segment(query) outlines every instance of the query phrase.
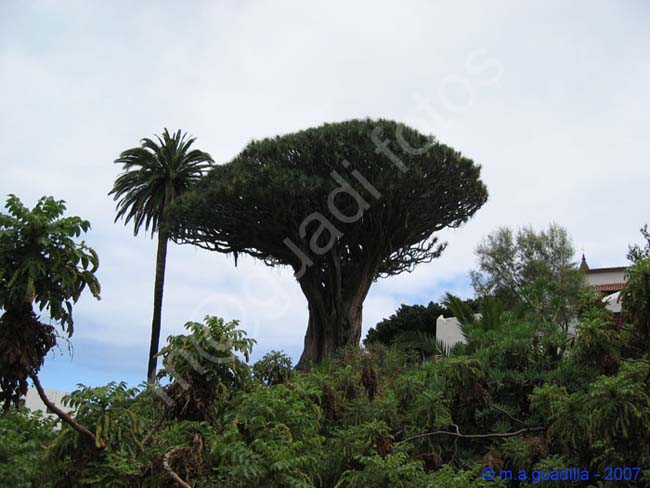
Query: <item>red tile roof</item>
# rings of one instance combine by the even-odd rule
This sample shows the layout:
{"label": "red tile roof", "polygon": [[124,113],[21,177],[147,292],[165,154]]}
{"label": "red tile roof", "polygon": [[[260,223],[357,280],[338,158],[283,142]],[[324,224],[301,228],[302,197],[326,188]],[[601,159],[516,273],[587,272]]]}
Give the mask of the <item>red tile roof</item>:
{"label": "red tile roof", "polygon": [[616,292],[622,290],[625,285],[626,284],[622,282],[620,283],[613,283],[598,285],[594,285],[593,287],[596,291],[601,292]]}

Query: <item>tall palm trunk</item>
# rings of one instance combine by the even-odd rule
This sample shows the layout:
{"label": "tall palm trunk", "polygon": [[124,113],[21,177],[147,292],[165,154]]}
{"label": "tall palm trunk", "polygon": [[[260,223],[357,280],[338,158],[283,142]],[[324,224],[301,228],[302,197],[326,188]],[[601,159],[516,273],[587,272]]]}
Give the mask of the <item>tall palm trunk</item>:
{"label": "tall palm trunk", "polygon": [[168,238],[167,232],[160,230],[158,234],[158,243],[154,292],[154,306],[152,324],[147,380],[150,384],[155,382],[157,365],[157,355],[159,348],[159,344],[161,329],[162,308],[166,261]]}

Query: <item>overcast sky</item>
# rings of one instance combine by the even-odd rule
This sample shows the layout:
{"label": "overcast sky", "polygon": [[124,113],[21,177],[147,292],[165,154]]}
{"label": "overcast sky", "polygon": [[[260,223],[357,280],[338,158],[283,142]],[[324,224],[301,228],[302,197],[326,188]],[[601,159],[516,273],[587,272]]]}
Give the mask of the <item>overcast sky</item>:
{"label": "overcast sky", "polygon": [[[187,130],[217,162],[227,162],[250,140],[355,117],[385,117],[402,121],[435,136],[481,165],[491,198],[466,226],[442,236],[450,244],[441,258],[412,272],[375,283],[364,306],[364,332],[403,303],[427,303],[450,291],[470,296],[468,272],[474,265],[473,248],[488,233],[500,225],[542,227],[553,221],[566,227],[593,267],[623,265],[628,244],[639,240],[638,228],[648,221],[648,185],[650,177],[650,3],[643,1],[447,2],[425,1],[364,2],[250,1],[160,2],[0,1],[0,198],[14,192],[30,206],[43,194],[68,201],[69,213],[91,220],[92,228],[86,239],[101,257],[102,301],[84,297],[77,306],[72,355],[66,348],[47,360],[41,375],[47,388],[70,390],[78,383],[98,385],[113,379],[138,384],[145,376],[153,293],[155,242],[143,235],[134,238],[131,227],[113,223],[114,204],[107,195],[120,168],[112,163],[119,153],[165,128]],[[181,332],[183,323],[211,314],[238,320],[257,341],[254,358],[272,349],[281,349],[298,359],[307,321],[307,304],[288,269],[270,269],[248,257],[236,269],[231,258],[186,246],[172,246],[169,253],[162,336]]]}

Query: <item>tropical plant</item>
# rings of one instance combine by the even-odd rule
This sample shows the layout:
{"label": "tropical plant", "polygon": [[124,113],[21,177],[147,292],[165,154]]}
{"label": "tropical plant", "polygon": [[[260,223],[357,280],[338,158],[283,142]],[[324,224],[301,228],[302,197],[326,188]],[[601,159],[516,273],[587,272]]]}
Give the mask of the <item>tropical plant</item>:
{"label": "tropical plant", "polygon": [[232,407],[224,419],[223,432],[208,439],[212,469],[221,486],[256,486],[274,488],[289,486],[308,488],[314,486],[318,476],[323,440],[319,433],[321,422],[320,410],[303,390],[279,385],[273,388],[258,387],[250,392],[245,392],[233,400]]}
{"label": "tropical plant", "polygon": [[40,394],[41,390],[37,375],[47,353],[56,343],[56,332],[52,325],[42,323],[33,310],[35,304],[41,312],[45,310],[52,321],[59,322],[69,337],[73,332],[73,305],[86,287],[99,300],[100,286],[95,274],[99,264],[97,253],[83,242],[77,242],[76,238],[91,228],[89,222],[77,217],[63,217],[66,207],[64,202],[48,197],[41,198],[31,211],[14,195],[9,195],[6,205],[9,214],[0,214],[0,307],[5,310],[0,319],[0,399],[7,409],[11,403],[17,403],[27,391],[27,378],[32,378]]}
{"label": "tropical plant", "polygon": [[32,413],[26,409],[11,409],[0,416],[0,470],[0,478],[5,486],[32,488],[49,487],[52,476],[52,467],[46,460],[46,447],[57,436],[54,427],[55,421],[43,416],[41,412]]}
{"label": "tropical plant", "polygon": [[150,409],[141,407],[141,403],[149,403],[146,395],[136,388],[127,388],[125,382],[119,383],[111,382],[105,386],[93,387],[78,385],[78,389],[62,398],[64,405],[75,413],[75,421],[92,433],[91,437],[79,437],[75,431],[67,425],[63,426],[48,448],[47,455],[49,463],[53,466],[57,466],[63,461],[65,468],[61,470],[58,486],[81,487],[105,487],[118,488],[135,486],[135,480],[139,479],[147,465],[148,458],[143,455],[144,447],[142,442],[150,425]]}
{"label": "tropical plant", "polygon": [[411,358],[415,354],[421,361],[432,360],[440,356],[450,356],[452,347],[431,333],[426,333],[419,331],[412,331],[403,333],[397,336],[394,347],[404,350]]}
{"label": "tropical plant", "polygon": [[466,341],[471,341],[472,337],[472,332],[478,330],[485,331],[498,330],[506,319],[505,310],[501,301],[495,297],[489,296],[484,298],[478,302],[479,304],[477,309],[472,308],[470,304],[453,295],[448,293],[445,299],[445,303],[451,313],[457,320],[460,326],[460,330]]}
{"label": "tropical plant", "polygon": [[583,389],[572,392],[563,387],[550,384],[536,388],[531,397],[531,404],[533,412],[548,423],[548,438],[551,450],[578,464],[589,466],[595,470],[602,470],[607,466],[623,465],[644,467],[650,456],[650,436],[645,426],[650,420],[650,397],[648,393],[649,363],[625,363],[619,372],[613,376],[601,375]]}
{"label": "tropical plant", "polygon": [[[373,344],[364,351],[351,345],[338,350],[336,355],[314,366],[310,372],[290,371],[288,357],[273,351],[251,369],[246,363],[253,343],[235,323],[208,316],[203,324],[189,322],[187,334],[171,337],[160,353],[164,361],[159,384],[132,389],[121,383],[79,388],[64,400],[88,435],[78,436],[71,424],[59,426],[12,408],[0,418],[0,479],[15,486],[124,488],[178,486],[361,488],[378,486],[486,488],[490,486],[564,486],[566,481],[543,478],[552,470],[558,471],[575,466],[612,477],[612,481],[573,483],[577,486],[650,486],[650,357],[639,348],[636,313],[620,329],[598,299],[587,295],[581,305],[575,336],[567,337],[557,324],[531,310],[525,314],[492,297],[481,301],[479,314],[452,296],[448,305],[464,326],[467,343],[453,349],[451,355],[417,362],[398,345]],[[420,337],[420,347],[435,347],[431,337]],[[486,467],[494,479],[484,477]]]}
{"label": "tropical plant", "polygon": [[[480,178],[480,167],[456,151],[409,127],[392,121],[367,119],[333,123],[279,137],[252,142],[230,163],[213,168],[195,189],[177,202],[174,209],[175,224],[172,237],[175,241],[194,244],[216,252],[251,255],[272,266],[285,264],[293,269],[308,303],[309,315],[304,350],[297,367],[303,369],[330,357],[346,345],[359,346],[363,302],[376,278],[397,274],[438,257],[446,245],[438,243],[437,232],[447,227],[458,227],[469,219],[487,201],[487,190]],[[345,169],[350,174],[345,178],[338,173]]]}
{"label": "tropical plant", "polygon": [[292,367],[292,361],[290,357],[283,353],[278,351],[271,351],[265,355],[253,365],[253,375],[263,384],[270,386],[281,384],[287,382],[291,377],[293,372]]}
{"label": "tropical plant", "polygon": [[355,469],[344,472],[340,480],[334,488],[363,488],[371,486],[387,486],[399,488],[424,488],[428,486],[422,463],[410,460],[405,452],[401,452],[383,457],[376,454],[365,456],[359,455],[354,458],[364,468],[360,469]]}
{"label": "tropical plant", "polygon": [[[138,391],[116,383],[96,388],[82,387],[65,399],[77,418],[94,436],[80,438],[67,426],[44,433],[17,421],[26,431],[22,433],[0,419],[0,429],[9,440],[5,449],[0,448],[0,473],[9,472],[14,461],[26,479],[16,486],[49,486],[133,488],[143,486],[315,487],[320,488],[380,486],[422,487],[455,486],[473,488],[514,484],[500,474],[509,472],[523,486],[537,486],[532,470],[558,470],[577,465],[603,473],[607,465],[637,468],[638,481],[615,480],[616,487],[646,486],[650,480],[650,436],[645,426],[650,422],[650,365],[645,357],[627,357],[625,343],[636,338],[615,329],[597,309],[585,312],[576,337],[567,343],[564,354],[558,354],[557,338],[565,335],[544,320],[526,321],[507,310],[499,312],[493,302],[468,332],[468,346],[436,361],[410,362],[398,348],[375,345],[364,352],[350,346],[306,373],[295,372],[281,384],[270,385],[250,380],[251,372],[243,362],[252,344],[234,324],[216,318],[189,327],[189,334],[173,337],[161,352],[169,385],[162,387],[176,403],[167,406],[152,384]],[[29,453],[18,444],[35,438],[45,445]],[[44,465],[41,454],[46,450],[49,479],[40,484]],[[494,469],[495,480],[483,479],[481,472],[486,465]],[[174,397],[174,387],[188,394]],[[617,361],[597,360],[612,355]],[[33,471],[25,464],[33,460]]]}
{"label": "tropical plant", "polygon": [[188,419],[204,419],[210,417],[213,404],[229,398],[236,390],[248,386],[251,382],[251,372],[247,364],[255,340],[247,337],[243,330],[238,329],[238,321],[227,322],[217,317],[206,316],[203,324],[196,322],[187,322],[184,327],[191,333],[187,335],[169,336],[167,345],[158,353],[162,358],[163,367],[158,374],[159,378],[172,382],[165,388],[168,404],[174,406],[177,418]]}
{"label": "tropical plant", "polygon": [[161,326],[162,308],[167,249],[169,237],[169,210],[171,203],[189,190],[214,161],[208,153],[191,148],[195,140],[180,131],[171,134],[165,128],[161,137],[157,135],[155,139],[143,138],[141,146],[125,150],[114,163],[123,165],[123,173],[118,176],[110,193],[117,202],[115,220],[124,219],[125,225],[132,221],[136,236],[143,225],[145,232],[151,230],[152,235],[158,232],[158,242],[154,290],[154,300],[151,337],[147,375],[148,382],[155,381]]}

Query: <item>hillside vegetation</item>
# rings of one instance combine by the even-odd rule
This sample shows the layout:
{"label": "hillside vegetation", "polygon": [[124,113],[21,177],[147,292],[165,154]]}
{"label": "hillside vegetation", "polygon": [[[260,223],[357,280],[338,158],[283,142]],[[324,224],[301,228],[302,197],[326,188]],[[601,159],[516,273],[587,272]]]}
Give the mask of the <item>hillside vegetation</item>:
{"label": "hillside vegetation", "polygon": [[498,469],[559,469],[574,465],[602,472],[608,466],[646,466],[639,478],[650,484],[650,367],[647,351],[639,347],[639,330],[633,322],[619,329],[595,296],[585,295],[576,337],[567,337],[559,326],[532,317],[520,318],[491,299],[484,308],[483,318],[463,324],[468,344],[455,346],[449,356],[422,357],[399,348],[376,345],[365,351],[351,348],[306,374],[292,369],[288,357],[273,352],[250,367],[245,361],[254,343],[233,323],[209,316],[203,324],[187,323],[187,335],[171,337],[163,351],[162,390],[149,386],[129,390],[122,382],[98,388],[81,388],[68,396],[68,406],[76,411],[76,420],[95,434],[92,441],[64,424],[60,429],[24,411],[11,410],[1,418],[0,477],[15,486],[63,486],[132,487],[143,486],[312,487],[461,487],[508,486],[507,482],[482,480],[481,469],[488,465]]}

